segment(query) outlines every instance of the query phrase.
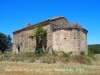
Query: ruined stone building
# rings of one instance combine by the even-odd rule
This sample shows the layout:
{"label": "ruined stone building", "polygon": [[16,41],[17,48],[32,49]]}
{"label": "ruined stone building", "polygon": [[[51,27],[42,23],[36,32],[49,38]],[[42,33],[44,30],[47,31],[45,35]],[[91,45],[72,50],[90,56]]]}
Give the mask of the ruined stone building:
{"label": "ruined stone building", "polygon": [[42,22],[32,25],[31,26],[29,22],[26,27],[19,30],[13,32],[13,52],[16,52],[16,49],[17,45],[20,46],[20,51],[32,51],[34,52],[36,48],[36,40],[34,39],[35,31],[39,23],[40,24],[44,27],[43,28],[47,30],[47,45],[46,49],[49,51],[52,51],[53,50],[58,52],[63,51],[66,53],[78,54],[83,51],[86,55],[88,53],[87,40],[87,33],[88,31],[80,26],[81,25],[75,24],[71,24],[73,23],[67,22],[69,21],[65,19],[67,18],[61,17],[54,17],[56,18],[52,18]]}

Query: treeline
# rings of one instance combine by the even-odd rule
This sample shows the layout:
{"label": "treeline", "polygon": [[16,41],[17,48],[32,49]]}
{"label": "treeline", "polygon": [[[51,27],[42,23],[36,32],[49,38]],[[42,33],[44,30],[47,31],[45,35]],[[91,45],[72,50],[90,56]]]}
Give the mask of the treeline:
{"label": "treeline", "polygon": [[93,52],[95,54],[100,54],[100,44],[94,44],[92,45],[88,45],[88,50]]}

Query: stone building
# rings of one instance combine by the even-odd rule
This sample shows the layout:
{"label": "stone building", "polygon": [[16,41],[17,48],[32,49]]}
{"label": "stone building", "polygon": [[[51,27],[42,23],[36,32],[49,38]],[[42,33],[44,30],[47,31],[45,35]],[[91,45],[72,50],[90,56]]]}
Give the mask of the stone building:
{"label": "stone building", "polygon": [[80,26],[81,25],[69,23],[67,19],[66,21],[66,18],[62,17],[54,17],[56,18],[52,18],[42,22],[38,23],[38,24],[30,25],[30,24],[29,22],[25,28],[24,28],[13,32],[13,52],[16,52],[16,47],[19,46],[20,46],[20,50],[17,51],[32,51],[34,52],[36,48],[36,40],[34,39],[35,31],[39,23],[40,25],[41,24],[43,28],[47,30],[47,45],[46,50],[47,50],[51,52],[52,50],[57,52],[64,51],[66,53],[79,54],[81,52],[85,52],[86,55],[88,53],[87,40],[87,33],[88,31]]}

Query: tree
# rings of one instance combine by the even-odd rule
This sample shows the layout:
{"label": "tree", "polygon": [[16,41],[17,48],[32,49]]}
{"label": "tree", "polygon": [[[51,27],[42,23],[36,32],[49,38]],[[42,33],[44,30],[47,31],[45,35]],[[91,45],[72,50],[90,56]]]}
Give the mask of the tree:
{"label": "tree", "polygon": [[12,46],[11,38],[10,35],[5,35],[5,34],[0,32],[0,49],[3,54],[5,50],[11,48]]}
{"label": "tree", "polygon": [[8,36],[7,34],[6,39],[6,43],[7,49],[8,49],[12,47],[12,43],[11,40],[12,40],[9,34]]}
{"label": "tree", "polygon": [[47,36],[47,31],[43,29],[41,25],[38,25],[38,26],[35,33],[36,41],[36,51],[34,52],[38,53],[43,52],[43,48],[42,50],[43,47],[46,52],[47,42],[47,38],[46,40]]}

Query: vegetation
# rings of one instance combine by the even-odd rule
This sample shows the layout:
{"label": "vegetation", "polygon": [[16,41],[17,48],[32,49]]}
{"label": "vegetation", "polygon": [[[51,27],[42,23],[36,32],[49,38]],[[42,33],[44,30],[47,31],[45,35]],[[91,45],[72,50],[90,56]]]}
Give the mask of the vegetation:
{"label": "vegetation", "polygon": [[89,52],[90,51],[91,51],[95,54],[100,54],[100,44],[95,44],[91,45],[88,45]]}
{"label": "vegetation", "polygon": [[80,51],[81,56],[82,55],[85,55],[85,52],[84,51]]}
{"label": "vegetation", "polygon": [[78,55],[70,56],[69,54],[62,52],[60,54],[58,53],[49,53],[43,52],[45,53],[38,53],[40,54],[31,52],[27,52],[23,53],[25,52],[21,52],[16,54],[12,53],[6,53],[2,55],[0,55],[0,61],[12,61],[19,62],[17,61],[26,62],[33,62],[33,63],[38,61],[40,63],[46,63],[50,64],[53,63],[51,64],[56,63],[72,63],[70,62],[85,64],[92,64],[91,59],[91,58],[84,55]]}
{"label": "vegetation", "polygon": [[[93,63],[92,65],[86,65],[90,63],[90,58],[89,58],[84,55],[76,56],[78,55],[73,56],[69,56],[68,54],[62,52],[62,54],[61,55],[55,54],[57,55],[53,54],[49,54],[45,53],[44,55],[38,54],[31,52],[26,52],[24,53],[13,54],[13,53],[8,54],[4,53],[3,55],[0,55],[0,61],[3,61],[1,62],[0,63],[0,74],[3,75],[14,75],[12,74],[19,75],[46,75],[48,74],[53,75],[98,75],[100,74],[99,69],[100,71],[100,62]],[[100,57],[100,54],[94,56],[97,57],[95,58]],[[100,61],[100,58],[99,59]]]}
{"label": "vegetation", "polygon": [[46,50],[47,42],[47,38],[46,40],[47,36],[47,31],[43,29],[41,25],[38,25],[38,26],[35,33],[36,41],[36,53],[40,53],[43,52],[43,48],[42,50],[43,47],[45,51]]}
{"label": "vegetation", "polygon": [[95,59],[94,54],[95,53],[91,50],[88,50],[88,56],[94,59]]}
{"label": "vegetation", "polygon": [[5,50],[11,48],[12,46],[11,39],[10,35],[6,35],[0,32],[0,49],[2,52],[3,54]]}
{"label": "vegetation", "polygon": [[0,63],[0,74],[3,75],[100,75],[100,64],[96,65],[97,64],[91,65],[83,65],[74,63],[70,65],[70,63],[68,64],[52,64],[38,63],[34,63],[20,62],[13,62],[3,61],[1,62]]}

